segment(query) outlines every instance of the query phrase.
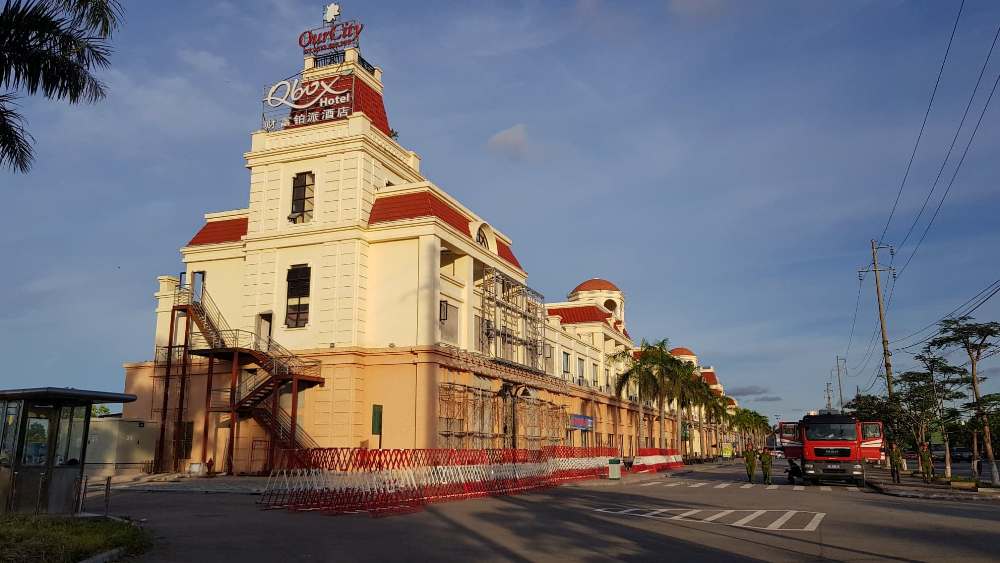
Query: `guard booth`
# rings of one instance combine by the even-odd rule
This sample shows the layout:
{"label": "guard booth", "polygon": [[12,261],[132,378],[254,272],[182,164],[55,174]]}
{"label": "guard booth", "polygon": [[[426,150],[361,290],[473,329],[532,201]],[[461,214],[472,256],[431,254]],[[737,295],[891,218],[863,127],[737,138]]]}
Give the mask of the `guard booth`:
{"label": "guard booth", "polygon": [[61,388],[36,388],[30,389],[0,390],[0,514],[11,512],[64,514],[76,512],[83,476],[92,404],[133,402],[137,399],[135,395]]}

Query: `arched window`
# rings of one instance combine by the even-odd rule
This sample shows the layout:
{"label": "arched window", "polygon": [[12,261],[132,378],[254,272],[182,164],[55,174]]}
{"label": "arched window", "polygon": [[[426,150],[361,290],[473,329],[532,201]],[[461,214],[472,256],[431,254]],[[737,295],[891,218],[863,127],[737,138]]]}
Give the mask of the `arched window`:
{"label": "arched window", "polygon": [[485,229],[481,226],[477,232],[476,238],[476,242],[481,246],[487,249],[491,248],[490,247],[489,242]]}

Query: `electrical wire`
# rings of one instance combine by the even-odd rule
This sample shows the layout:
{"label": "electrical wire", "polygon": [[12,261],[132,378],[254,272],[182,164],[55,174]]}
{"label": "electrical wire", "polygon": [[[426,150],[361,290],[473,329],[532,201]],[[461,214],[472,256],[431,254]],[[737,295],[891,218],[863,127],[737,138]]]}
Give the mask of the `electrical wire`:
{"label": "electrical wire", "polygon": [[[990,299],[1000,291],[1000,279],[997,279],[960,305],[936,320],[918,330],[911,333],[906,336],[890,341],[890,344],[897,344],[925,332],[929,329],[938,326],[941,321],[951,318],[956,318],[969,315]],[[898,348],[900,350],[913,347],[913,344]],[[962,310],[979,299],[979,301],[966,310]],[[988,292],[990,292],[985,298],[978,299]]]}
{"label": "electrical wire", "polygon": [[901,182],[893,205],[891,211],[881,234],[878,240],[880,244],[884,238],[896,210],[913,163],[917,151],[924,132],[929,115],[937,92],[956,32],[958,24],[964,8],[965,0],[963,0],[955,20],[937,76],[919,131]]}
{"label": "electrical wire", "polygon": [[[946,190],[939,201],[934,213],[925,228],[918,242],[897,275],[901,275],[905,271],[920,248],[951,190],[965,160],[995,93],[1000,79],[1000,73],[998,73],[992,88],[980,114],[976,124],[963,151],[962,155],[954,170]],[[1000,34],[1000,26],[998,26],[997,33],[994,38],[994,46]]]}

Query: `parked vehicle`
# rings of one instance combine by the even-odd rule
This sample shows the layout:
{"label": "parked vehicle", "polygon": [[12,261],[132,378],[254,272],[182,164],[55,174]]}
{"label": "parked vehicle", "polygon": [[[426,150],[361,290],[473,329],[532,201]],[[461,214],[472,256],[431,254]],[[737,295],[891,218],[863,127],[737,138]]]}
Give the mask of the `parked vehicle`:
{"label": "parked vehicle", "polygon": [[911,450],[903,453],[903,455],[904,459],[909,460],[917,460],[919,456],[918,456],[917,452]]}
{"label": "parked vehicle", "polygon": [[961,447],[956,447],[951,449],[951,455],[952,461],[972,461],[972,452],[969,448]]}
{"label": "parked vehicle", "polygon": [[845,480],[864,484],[864,461],[879,461],[883,444],[882,422],[876,421],[860,421],[853,415],[827,413],[806,416],[799,422],[780,422],[779,442],[783,445],[789,467],[786,471],[790,482],[800,479],[815,484],[821,479]]}
{"label": "parked vehicle", "polygon": [[945,461],[945,449],[943,444],[931,444],[930,451],[931,449],[931,456],[933,461]]}

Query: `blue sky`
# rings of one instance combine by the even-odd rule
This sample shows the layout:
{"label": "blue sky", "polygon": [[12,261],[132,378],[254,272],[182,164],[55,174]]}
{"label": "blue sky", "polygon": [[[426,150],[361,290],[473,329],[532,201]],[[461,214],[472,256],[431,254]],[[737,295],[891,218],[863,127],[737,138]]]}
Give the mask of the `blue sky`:
{"label": "blue sky", "polygon": [[[402,143],[422,155],[425,175],[508,234],[533,286],[556,302],[584,278],[607,277],[626,291],[628,324],[634,337],[661,338],[692,348],[746,407],[791,417],[821,405],[835,355],[846,353],[858,289],[857,270],[868,265],[870,239],[880,234],[903,174],[958,7],[958,2],[756,2],[679,0],[641,3],[582,0],[575,2],[348,2],[343,14],[363,20],[362,53],[384,71],[386,108]],[[101,74],[111,88],[107,101],[87,107],[26,98],[22,106],[36,140],[37,162],[29,176],[0,172],[7,208],[0,253],[8,267],[0,282],[0,350],[4,358],[0,387],[58,385],[119,390],[123,380],[122,362],[151,358],[155,276],[180,270],[178,249],[198,229],[203,213],[246,206],[249,180],[242,157],[259,118],[261,89],[301,69],[297,35],[319,20],[323,2],[275,0],[260,2],[130,2],[124,26],[114,39],[113,69]],[[991,107],[953,188],[919,252],[897,283],[889,313],[890,337],[903,336],[941,316],[999,277],[1000,195],[994,183],[1000,169],[1000,107]],[[900,242],[934,179],[1000,20],[1000,5],[986,0],[968,0],[920,149],[886,240]],[[875,322],[874,291],[869,276],[864,283],[844,392],[871,384],[879,354],[865,359]],[[989,65],[970,119],[972,124],[1000,67],[1000,52]],[[1000,391],[1000,356],[989,363],[988,390]],[[980,319],[1000,319],[999,297],[976,311]],[[902,351],[895,356],[896,369],[911,367]]]}

